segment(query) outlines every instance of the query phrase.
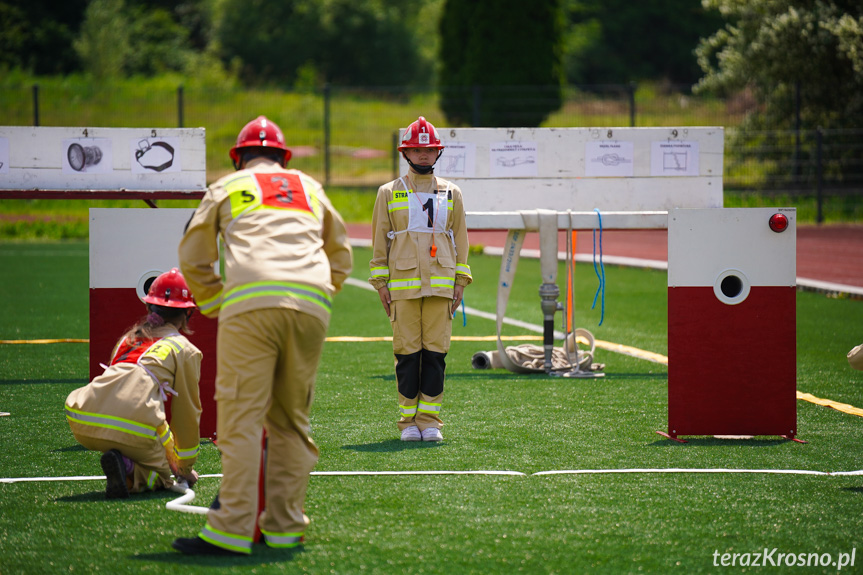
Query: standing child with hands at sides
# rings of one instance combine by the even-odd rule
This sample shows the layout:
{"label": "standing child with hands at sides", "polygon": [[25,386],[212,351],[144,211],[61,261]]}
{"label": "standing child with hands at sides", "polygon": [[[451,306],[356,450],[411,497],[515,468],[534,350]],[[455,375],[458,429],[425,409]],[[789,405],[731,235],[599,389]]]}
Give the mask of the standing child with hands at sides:
{"label": "standing child with hands at sides", "polygon": [[377,194],[372,221],[373,245],[369,282],[378,292],[384,310],[391,321],[400,418],[397,424],[403,441],[442,441],[440,412],[445,378],[445,358],[450,346],[453,315],[462,301],[464,288],[473,281],[467,263],[469,247],[462,192],[456,185],[433,174],[434,166],[444,148],[434,126],[422,116],[407,127],[398,148],[410,167],[407,174],[380,187]]}
{"label": "standing child with hands at sides", "polygon": [[[106,477],[106,498],[128,498],[129,494],[158,489],[172,489],[178,481],[194,486],[198,474],[193,470],[200,444],[199,427],[201,411],[199,384],[202,352],[179,332],[189,333],[188,322],[196,305],[182,274],[175,268],[156,277],[144,298],[148,313],[119,340],[103,373],[87,385],[74,391],[67,397],[65,405],[66,416],[75,439],[87,449],[103,452],[100,462]],[[165,404],[169,395],[173,396],[170,426],[166,418]]]}

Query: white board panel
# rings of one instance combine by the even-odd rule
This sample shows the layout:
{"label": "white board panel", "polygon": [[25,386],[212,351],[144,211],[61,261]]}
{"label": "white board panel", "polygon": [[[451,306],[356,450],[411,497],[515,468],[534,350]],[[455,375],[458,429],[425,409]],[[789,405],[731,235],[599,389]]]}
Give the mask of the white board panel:
{"label": "white board panel", "polygon": [[136,287],[143,274],[152,270],[163,272],[178,266],[178,247],[186,225],[195,209],[174,209],[126,208],[118,209],[90,208],[89,213],[90,237],[90,288],[123,288]]}
{"label": "white board panel", "polygon": [[[723,206],[722,180],[724,151],[724,131],[722,127],[616,128],[439,128],[438,132],[445,148],[435,170],[436,175],[455,182],[463,190],[467,212],[508,211],[534,209],[589,211],[595,209],[617,211],[669,210],[676,208],[717,208]],[[406,173],[409,167],[401,156],[399,173]],[[506,142],[515,143],[507,150]]]}
{"label": "white board panel", "polygon": [[[726,269],[740,270],[748,279],[751,286],[796,286],[796,208],[726,208],[721,210],[711,209],[682,209],[670,211],[668,215],[668,287],[695,287],[712,286]],[[769,226],[770,217],[776,213],[783,213],[788,219],[788,227],[782,232],[773,232]]]}
{"label": "white board panel", "polygon": [[[616,212],[604,212],[599,215],[595,212],[558,212],[557,219],[558,230],[613,229],[667,229],[668,211],[646,211],[642,212],[618,211]],[[539,231],[539,213],[536,209],[519,212],[467,212],[466,217],[466,224],[469,229],[482,230],[507,230],[522,229],[528,231]]]}
{"label": "white board panel", "polygon": [[201,128],[187,129],[152,128],[74,128],[52,127],[16,127],[0,126],[0,136],[8,155],[5,161],[0,159],[7,167],[0,172],[0,189],[13,190],[118,190],[141,191],[188,191],[201,192],[206,189],[205,129]]}
{"label": "white board panel", "polygon": [[[699,176],[721,176],[723,171],[724,141],[724,129],[720,127],[680,127],[676,128],[440,128],[438,132],[445,148],[435,173],[448,179],[459,176],[447,170],[444,159],[448,156],[446,146],[452,146],[451,154],[461,155],[472,151],[459,148],[470,143],[476,160],[474,172],[464,176],[471,179],[491,177],[490,163],[492,146],[507,141],[522,141],[536,144],[537,177],[583,178],[586,174],[588,143],[615,142],[632,142],[634,156],[633,177],[653,175],[651,171],[654,143],[665,142],[698,142]],[[400,172],[405,173],[408,167],[404,159],[400,156]],[[454,162],[457,170],[460,163]]]}
{"label": "white board panel", "polygon": [[717,208],[723,206],[722,183],[721,177],[679,178],[620,178],[612,180],[607,178],[562,179],[538,178],[530,180],[512,179],[451,179],[463,191],[466,212],[511,211],[537,209],[587,211],[598,209],[602,211],[624,211],[669,210],[675,208]]}

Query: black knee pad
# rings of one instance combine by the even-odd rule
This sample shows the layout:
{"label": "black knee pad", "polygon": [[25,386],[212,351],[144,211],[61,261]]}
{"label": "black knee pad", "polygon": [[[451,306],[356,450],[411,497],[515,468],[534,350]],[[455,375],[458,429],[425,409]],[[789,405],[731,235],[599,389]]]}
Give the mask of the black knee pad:
{"label": "black knee pad", "polygon": [[395,369],[396,373],[398,391],[404,397],[413,399],[417,397],[420,389],[420,380],[421,352],[416,352],[411,354],[395,354],[396,360],[396,365]]}
{"label": "black knee pad", "polygon": [[422,357],[421,380],[421,392],[427,396],[432,397],[440,395],[443,391],[444,387],[445,371],[446,365],[445,361],[446,353],[435,352],[424,349],[421,351]]}

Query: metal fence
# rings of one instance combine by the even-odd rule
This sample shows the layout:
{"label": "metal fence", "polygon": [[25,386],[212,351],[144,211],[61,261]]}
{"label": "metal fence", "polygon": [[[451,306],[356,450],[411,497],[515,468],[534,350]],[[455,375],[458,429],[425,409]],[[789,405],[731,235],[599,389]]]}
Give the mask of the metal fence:
{"label": "metal fence", "polygon": [[[454,90],[420,90],[397,87],[346,88],[333,86],[318,90],[243,90],[232,88],[142,87],[128,81],[114,85],[68,85],[60,81],[39,85],[0,86],[0,125],[30,125],[79,127],[202,127],[206,128],[208,177],[211,181],[233,169],[227,154],[240,127],[261,113],[281,124],[293,153],[292,167],[301,168],[331,186],[372,187],[394,178],[397,170],[396,132],[422,114],[441,127],[447,126],[440,104],[441,93],[450,98]],[[846,195],[863,193],[863,131],[833,130],[741,132],[737,127],[754,104],[742,98],[724,99],[693,95],[687,86],[626,85],[570,86],[564,89],[562,105],[544,120],[542,127],[641,127],[722,126],[726,128],[724,184],[726,189],[797,195]],[[535,104],[549,91],[498,87],[470,90],[470,109],[477,119],[489,99],[508,95],[517,115],[519,102]]]}

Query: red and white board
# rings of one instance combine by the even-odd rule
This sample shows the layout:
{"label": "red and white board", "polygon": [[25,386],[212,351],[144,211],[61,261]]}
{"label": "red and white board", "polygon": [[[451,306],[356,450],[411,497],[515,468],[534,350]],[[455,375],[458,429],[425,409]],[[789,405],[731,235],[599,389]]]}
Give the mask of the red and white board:
{"label": "red and white board", "polygon": [[793,208],[717,208],[713,209],[673,209],[668,216],[668,434],[672,437],[683,435],[776,435],[792,437],[796,434],[796,212]]}
{"label": "red and white board", "polygon": [[[147,312],[142,300],[152,279],[178,265],[178,246],[186,224],[193,213],[192,209],[125,209],[89,209],[90,241],[90,380],[102,372],[101,363],[107,363],[117,339]],[[216,338],[217,322],[196,313],[189,324],[194,333],[188,338],[204,353],[201,369],[200,393],[203,410],[200,426],[201,437],[216,438],[216,403],[214,398],[216,367]]]}

